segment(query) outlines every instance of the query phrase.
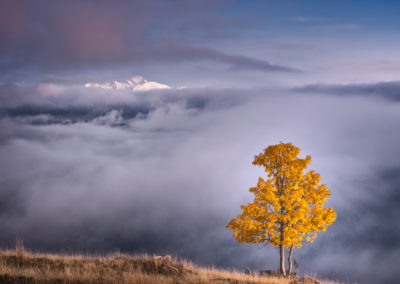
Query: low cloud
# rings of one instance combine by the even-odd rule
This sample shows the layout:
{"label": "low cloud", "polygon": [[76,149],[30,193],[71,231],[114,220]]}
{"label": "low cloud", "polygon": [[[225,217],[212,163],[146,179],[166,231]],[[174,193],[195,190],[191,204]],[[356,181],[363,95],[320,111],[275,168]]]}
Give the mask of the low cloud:
{"label": "low cloud", "polygon": [[360,26],[356,24],[352,24],[348,23],[350,24],[333,24],[317,25],[311,26],[310,29],[321,31],[350,31],[359,30],[360,28]]}
{"label": "low cloud", "polygon": [[111,110],[102,116],[100,116],[92,120],[94,121],[91,121],[95,124],[113,126],[120,126],[124,124],[124,120],[122,116],[123,115],[123,111],[121,110]]}
{"label": "low cloud", "polygon": [[[400,245],[396,239],[400,231],[396,221],[399,183],[397,154],[400,150],[398,143],[399,116],[398,105],[389,106],[384,100],[368,99],[355,96],[345,99],[335,96],[319,96],[275,91],[191,89],[151,91],[144,96],[129,90],[106,90],[80,87],[55,96],[42,96],[35,86],[30,86],[36,92],[23,94],[29,87],[16,84],[10,89],[20,96],[2,96],[0,127],[0,180],[3,204],[0,212],[3,228],[0,238],[10,245],[16,237],[22,237],[28,247],[45,250],[58,250],[108,251],[118,249],[135,253],[171,253],[203,264],[242,269],[249,266],[253,269],[275,268],[278,263],[278,254],[274,249],[236,243],[225,227],[228,221],[239,213],[240,205],[252,200],[248,190],[264,172],[251,164],[252,158],[266,146],[284,141],[292,142],[313,157],[312,167],[321,173],[323,180],[333,192],[329,203],[338,213],[338,221],[326,231],[319,234],[315,243],[294,251],[303,271],[315,271],[321,276],[362,281],[366,283],[389,283],[395,276],[395,262],[386,262],[388,274],[381,274],[382,266],[373,266],[373,257],[400,251]],[[35,103],[27,105],[25,95]]]}
{"label": "low cloud", "polygon": [[387,82],[370,83],[358,84],[348,84],[344,85],[338,84],[318,84],[308,85],[300,87],[295,88],[294,91],[305,93],[330,94],[338,96],[347,96],[351,95],[367,97],[371,96],[373,97],[382,98],[393,101],[400,101],[400,81],[389,81]]}
{"label": "low cloud", "polygon": [[306,23],[323,22],[330,21],[330,20],[326,18],[311,17],[297,16],[299,17],[294,17],[292,20],[295,22],[302,23]]}

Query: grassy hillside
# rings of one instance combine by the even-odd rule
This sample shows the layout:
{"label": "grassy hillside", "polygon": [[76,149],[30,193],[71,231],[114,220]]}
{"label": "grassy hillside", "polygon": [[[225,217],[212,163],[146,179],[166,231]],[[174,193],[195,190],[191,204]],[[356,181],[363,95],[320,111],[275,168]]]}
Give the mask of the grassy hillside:
{"label": "grassy hillside", "polygon": [[164,257],[151,257],[143,256],[139,257],[119,254],[104,256],[65,255],[47,254],[36,254],[27,252],[20,248],[14,251],[0,251],[0,283],[35,283],[39,284],[62,283],[136,283],[151,284],[166,283],[199,284],[203,283],[228,284],[233,283],[237,284],[252,283],[286,284],[303,283],[336,283],[334,282],[316,282],[310,279],[288,279],[269,276],[249,275],[233,271],[227,271],[210,268],[199,267],[187,261],[179,261],[172,259],[168,256]]}

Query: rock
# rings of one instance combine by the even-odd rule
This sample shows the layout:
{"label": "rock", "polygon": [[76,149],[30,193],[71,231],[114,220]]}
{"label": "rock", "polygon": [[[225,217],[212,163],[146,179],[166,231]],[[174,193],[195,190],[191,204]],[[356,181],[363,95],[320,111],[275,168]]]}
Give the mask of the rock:
{"label": "rock", "polygon": [[162,260],[168,262],[172,262],[172,258],[171,255],[164,255],[162,258]]}
{"label": "rock", "polygon": [[164,255],[162,256],[153,256],[153,259],[157,260],[161,260],[167,262],[172,262],[172,258],[171,255]]}

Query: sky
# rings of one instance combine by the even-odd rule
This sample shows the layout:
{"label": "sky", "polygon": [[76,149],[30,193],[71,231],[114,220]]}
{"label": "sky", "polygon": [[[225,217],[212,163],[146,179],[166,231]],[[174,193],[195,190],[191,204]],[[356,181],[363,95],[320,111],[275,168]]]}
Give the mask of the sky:
{"label": "sky", "polygon": [[400,5],[399,1],[208,1],[49,1],[11,1],[0,0],[0,234],[0,244],[10,248],[17,237],[23,239],[27,248],[40,251],[105,253],[119,251],[137,254],[169,254],[205,265],[242,270],[247,267],[256,270],[277,268],[279,256],[277,248],[238,243],[224,226],[240,212],[240,205],[253,201],[248,189],[256,185],[258,177],[265,174],[262,169],[252,165],[253,157],[268,146],[282,142],[291,142],[302,150],[300,157],[312,156],[311,168],[317,170],[332,193],[326,204],[338,213],[337,221],[311,243],[293,252],[302,272],[316,273],[319,278],[362,283],[396,283],[400,242],[400,161],[400,60],[399,17]]}

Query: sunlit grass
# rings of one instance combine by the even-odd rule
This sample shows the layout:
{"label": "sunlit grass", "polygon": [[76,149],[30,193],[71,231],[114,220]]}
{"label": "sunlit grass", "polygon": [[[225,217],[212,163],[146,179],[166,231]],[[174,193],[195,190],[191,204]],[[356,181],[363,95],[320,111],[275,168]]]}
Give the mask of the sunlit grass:
{"label": "sunlit grass", "polygon": [[[60,254],[34,253],[26,251],[21,244],[14,250],[0,250],[0,283],[108,283],[132,283],[155,284],[160,283],[195,284],[210,283],[234,283],[238,284],[251,283],[287,284],[302,283],[295,279],[268,276],[250,275],[233,270],[224,270],[211,267],[200,267],[187,260],[179,260],[168,257],[155,257],[146,255],[136,256],[118,253],[106,255],[88,255],[78,254],[74,255]],[[333,284],[338,282],[328,281],[319,283]],[[307,283],[317,283],[315,282],[303,282]]]}

